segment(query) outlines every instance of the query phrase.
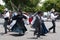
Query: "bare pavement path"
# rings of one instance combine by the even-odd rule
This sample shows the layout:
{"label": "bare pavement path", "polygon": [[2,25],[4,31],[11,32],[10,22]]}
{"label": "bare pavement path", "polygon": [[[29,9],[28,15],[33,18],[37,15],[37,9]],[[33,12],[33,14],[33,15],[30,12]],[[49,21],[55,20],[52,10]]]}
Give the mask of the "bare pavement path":
{"label": "bare pavement path", "polygon": [[[33,34],[33,30],[32,32],[33,29],[29,26],[31,25],[26,26],[28,30],[25,34],[24,36],[13,36],[10,34],[15,34],[17,33],[9,32],[7,34],[3,34],[4,32],[3,24],[4,20],[2,19],[0,19],[0,40],[60,40],[60,22],[56,22],[56,33],[49,32],[51,33],[46,34],[46,36],[41,36],[41,37],[37,39],[32,39],[34,38]],[[47,29],[52,26],[52,23],[50,22],[45,22]]]}

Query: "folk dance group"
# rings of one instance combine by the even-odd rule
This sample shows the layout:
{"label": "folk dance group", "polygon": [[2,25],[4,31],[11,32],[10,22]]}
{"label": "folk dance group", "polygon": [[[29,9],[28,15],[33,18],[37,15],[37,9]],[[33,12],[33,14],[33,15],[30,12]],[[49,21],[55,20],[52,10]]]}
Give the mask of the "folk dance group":
{"label": "folk dance group", "polygon": [[[33,26],[31,27],[35,29],[34,33],[34,37],[36,34],[38,39],[40,36],[40,35],[44,35],[48,33],[49,32],[51,31],[49,30],[53,29],[53,33],[55,33],[55,19],[56,19],[58,15],[55,16],[53,11],[52,13],[51,11],[50,18],[52,20],[52,22],[53,26],[51,28],[50,27],[48,31],[46,27],[44,21],[44,20],[48,20],[49,18],[44,18],[43,16],[43,12],[41,11],[39,11],[34,15],[30,18],[26,16],[28,15],[25,14],[24,15],[20,9],[18,12],[13,12],[13,14],[12,14],[7,10],[5,10],[4,15],[3,14],[4,18],[5,21],[4,24],[5,33],[7,33],[7,29],[10,31],[14,32],[18,32],[20,34],[25,34],[25,33],[27,30],[26,26],[25,28],[25,23],[27,24],[31,23],[30,24]],[[8,24],[12,27],[8,28],[7,26],[9,21],[10,22],[12,23]],[[24,20],[28,20],[26,21],[24,22]],[[10,13],[10,14],[9,15],[9,13]],[[33,17],[33,20],[32,18]],[[30,22],[27,22],[28,21]]]}

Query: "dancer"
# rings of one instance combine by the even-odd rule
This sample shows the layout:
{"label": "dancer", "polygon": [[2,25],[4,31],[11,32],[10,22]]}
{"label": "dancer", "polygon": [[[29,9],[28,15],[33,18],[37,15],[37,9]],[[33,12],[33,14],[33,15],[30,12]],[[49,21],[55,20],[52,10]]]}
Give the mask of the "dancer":
{"label": "dancer", "polygon": [[52,30],[53,28],[53,33],[56,33],[55,29],[56,25],[55,26],[55,21],[58,16],[57,14],[55,17],[54,12],[55,14],[55,10],[52,9],[51,12],[50,17],[52,21],[53,26],[49,28],[49,33],[51,29]]}
{"label": "dancer", "polygon": [[8,9],[6,9],[8,8],[4,9],[4,13],[3,16],[5,21],[3,27],[4,25],[5,33],[6,35],[7,32],[7,28],[10,32],[10,30],[7,26],[10,19],[10,15]]}
{"label": "dancer", "polygon": [[11,30],[13,31],[11,32],[18,32],[20,34],[25,34],[25,33],[27,30],[24,23],[23,18],[26,19],[27,19],[27,17],[23,15],[22,16],[22,11],[19,10],[17,15],[11,18],[14,20],[16,20],[16,22],[14,26],[13,26]]}
{"label": "dancer", "polygon": [[43,17],[43,13],[44,12],[40,11],[36,13],[38,14],[35,16],[34,17],[32,23],[32,27],[36,29],[35,30],[34,34],[35,36],[37,32],[38,33],[37,37],[41,36],[39,35],[44,35],[44,37],[47,32],[48,34],[48,31],[44,23],[45,22],[43,21],[48,19]]}

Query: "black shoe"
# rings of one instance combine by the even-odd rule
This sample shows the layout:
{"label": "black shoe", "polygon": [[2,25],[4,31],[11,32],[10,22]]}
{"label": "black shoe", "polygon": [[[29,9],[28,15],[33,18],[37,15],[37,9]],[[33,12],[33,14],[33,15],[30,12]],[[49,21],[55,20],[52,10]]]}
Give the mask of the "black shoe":
{"label": "black shoe", "polygon": [[42,36],[47,36],[44,34],[42,34]]}
{"label": "black shoe", "polygon": [[55,33],[57,32],[52,32]]}
{"label": "black shoe", "polygon": [[34,36],[36,35],[35,33]]}
{"label": "black shoe", "polygon": [[7,34],[7,32],[3,33],[6,34]]}
{"label": "black shoe", "polygon": [[41,37],[39,36],[41,35],[37,35],[37,38]]}
{"label": "black shoe", "polygon": [[36,33],[34,30],[34,35],[35,37]]}
{"label": "black shoe", "polygon": [[34,33],[34,36],[38,34]]}
{"label": "black shoe", "polygon": [[9,29],[9,32],[11,32],[11,29]]}
{"label": "black shoe", "polygon": [[44,34],[39,34],[42,36],[47,36]]}
{"label": "black shoe", "polygon": [[50,29],[47,31],[50,32]]}

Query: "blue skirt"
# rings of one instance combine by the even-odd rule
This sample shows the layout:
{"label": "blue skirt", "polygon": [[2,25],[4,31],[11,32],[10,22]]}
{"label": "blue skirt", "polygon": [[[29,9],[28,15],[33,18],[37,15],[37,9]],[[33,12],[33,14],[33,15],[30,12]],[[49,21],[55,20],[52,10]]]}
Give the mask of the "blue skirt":
{"label": "blue skirt", "polygon": [[21,33],[24,31],[16,25],[14,25],[11,30],[12,32],[16,32]]}
{"label": "blue skirt", "polygon": [[48,31],[44,23],[44,22],[40,25],[42,25],[42,29],[40,30],[42,30],[42,34],[44,34],[48,33]]}

